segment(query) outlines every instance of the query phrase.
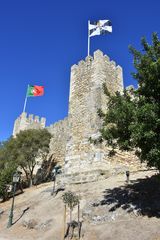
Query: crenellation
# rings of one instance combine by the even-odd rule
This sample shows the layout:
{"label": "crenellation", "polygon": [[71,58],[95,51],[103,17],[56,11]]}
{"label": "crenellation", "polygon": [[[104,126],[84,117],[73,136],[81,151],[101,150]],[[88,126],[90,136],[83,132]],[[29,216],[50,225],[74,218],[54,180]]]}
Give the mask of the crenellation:
{"label": "crenellation", "polygon": [[117,71],[121,71],[122,73],[122,67],[120,65],[116,65],[118,66],[116,67]]}
{"label": "crenellation", "polygon": [[42,117],[40,119],[41,126],[44,128],[46,123],[46,118]]}
{"label": "crenellation", "polygon": [[110,65],[115,67],[114,68],[116,67],[116,62],[112,60],[111,62],[110,60]]}
{"label": "crenellation", "polygon": [[20,116],[21,119],[26,119],[27,117],[27,113],[25,112],[23,112]]}
{"label": "crenellation", "polygon": [[34,122],[33,121],[33,114],[29,114],[29,117],[28,118],[30,123]]}
{"label": "crenellation", "polygon": [[[118,90],[121,94],[123,90],[123,73],[122,69],[118,64],[116,67],[116,62],[112,60],[100,50],[94,52],[93,57],[89,56],[75,64],[71,67],[70,78],[70,85],[69,104],[68,117],[51,125],[46,128],[52,135],[50,143],[50,151],[48,157],[63,165],[66,178],[71,179],[69,176],[76,174],[82,174],[84,179],[84,173],[88,174],[89,178],[87,179],[98,179],[103,170],[108,173],[110,169],[115,167],[112,159],[108,157],[109,150],[105,145],[100,143],[96,145],[90,143],[89,138],[91,137],[95,139],[100,136],[100,129],[102,126],[102,121],[99,117],[97,111],[101,108],[105,113],[107,110],[107,104],[108,98],[103,91],[103,84],[105,83],[110,93],[113,94]],[[22,113],[20,117],[16,119],[13,133],[14,137],[20,130],[35,128],[45,128],[46,119],[31,115],[27,118],[27,113]],[[119,154],[115,158],[118,163],[122,160],[122,156]],[[71,181],[75,181],[73,177]]]}
{"label": "crenellation", "polygon": [[35,116],[34,118],[34,122],[39,123],[39,116]]}
{"label": "crenellation", "polygon": [[78,62],[78,66],[81,67],[83,67],[84,66],[86,62],[83,60],[82,60]]}
{"label": "crenellation", "polygon": [[87,56],[85,59],[86,62],[89,63],[87,62],[91,63],[93,61],[93,57],[91,56]]}
{"label": "crenellation", "polygon": [[78,67],[79,66],[75,64],[71,66],[71,71],[73,72],[75,69],[76,71]]}
{"label": "crenellation", "polygon": [[40,116],[34,116],[33,114],[29,114],[29,115],[27,118],[27,113],[23,112],[15,121],[13,132],[13,136],[15,136],[21,131],[22,131],[30,129],[40,129],[45,128],[46,119],[45,118],[41,118],[41,121],[39,117]]}
{"label": "crenellation", "polygon": [[100,50],[98,50],[94,52],[94,60],[101,58],[103,58],[103,56],[104,56],[102,51]]}
{"label": "crenellation", "polygon": [[105,62],[110,62],[110,60],[109,56],[105,55],[104,54],[104,58]]}

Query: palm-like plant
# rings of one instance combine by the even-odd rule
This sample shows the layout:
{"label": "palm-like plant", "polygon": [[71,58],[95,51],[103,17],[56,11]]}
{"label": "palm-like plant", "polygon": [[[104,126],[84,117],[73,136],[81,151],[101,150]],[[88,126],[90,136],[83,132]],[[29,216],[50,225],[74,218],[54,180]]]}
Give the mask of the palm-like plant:
{"label": "palm-like plant", "polygon": [[79,197],[70,191],[67,192],[62,195],[62,196],[64,204],[68,206],[70,210],[70,222],[72,222],[72,212],[74,207],[79,204]]}

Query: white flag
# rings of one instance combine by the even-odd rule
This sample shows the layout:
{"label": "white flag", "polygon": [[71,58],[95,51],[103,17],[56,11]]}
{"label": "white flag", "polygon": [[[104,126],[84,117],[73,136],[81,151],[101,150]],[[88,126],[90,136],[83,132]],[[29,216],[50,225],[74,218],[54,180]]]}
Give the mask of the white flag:
{"label": "white flag", "polygon": [[91,37],[97,35],[103,35],[109,33],[113,32],[112,31],[112,25],[110,21],[108,20],[101,20],[94,22],[90,22],[88,28],[89,26],[89,37]]}

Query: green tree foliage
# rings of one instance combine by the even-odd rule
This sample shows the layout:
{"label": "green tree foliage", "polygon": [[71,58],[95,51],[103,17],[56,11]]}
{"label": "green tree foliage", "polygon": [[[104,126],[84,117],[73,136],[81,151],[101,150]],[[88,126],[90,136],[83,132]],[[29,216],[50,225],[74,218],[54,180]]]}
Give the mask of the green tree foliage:
{"label": "green tree foliage", "polygon": [[141,42],[142,46],[142,52],[138,51],[134,48],[130,46],[130,51],[133,55],[136,72],[132,74],[137,81],[139,87],[135,90],[124,90],[123,96],[117,93],[112,97],[105,88],[105,92],[109,98],[108,109],[107,113],[105,115],[100,109],[99,114],[103,121],[103,127],[101,130],[101,136],[102,140],[106,140],[108,145],[112,145],[113,149],[117,146],[123,150],[131,150],[135,149],[137,154],[142,162],[146,161],[148,165],[160,169],[160,41],[156,33],[153,33],[152,38],[152,45],[148,44],[145,38],[142,38]]}
{"label": "green tree foliage", "polygon": [[5,149],[5,156],[7,160],[7,162],[11,162],[21,167],[24,171],[26,175],[27,180],[30,181],[30,185],[32,185],[33,179],[33,172],[37,162],[40,160],[44,160],[46,157],[49,151],[49,146],[51,135],[46,129],[38,130],[34,129],[30,129],[30,130],[21,131],[15,138],[12,137],[7,143]]}
{"label": "green tree foliage", "polygon": [[72,212],[74,207],[79,204],[79,197],[72,192],[71,191],[67,191],[69,192],[64,193],[62,197],[64,204],[68,206],[70,210],[70,222],[72,222]]}
{"label": "green tree foliage", "polygon": [[0,152],[0,185],[0,199],[1,197],[4,202],[8,197],[8,188],[10,184],[11,186],[12,180],[13,173],[16,171],[17,166],[16,162],[7,161],[7,147],[8,141],[1,143]]}
{"label": "green tree foliage", "polygon": [[118,92],[114,95],[110,95],[110,94],[107,90],[105,84],[104,86],[104,90],[109,99],[107,103],[107,112],[105,115],[100,109],[99,112],[99,116],[103,118],[103,127],[101,130],[101,138],[106,140],[108,145],[112,146],[113,151],[114,153],[114,149],[118,147],[123,150],[130,150],[132,147],[131,133],[130,125],[134,120],[134,114],[135,104],[132,100],[131,91],[129,91],[125,90],[123,95],[121,95]]}

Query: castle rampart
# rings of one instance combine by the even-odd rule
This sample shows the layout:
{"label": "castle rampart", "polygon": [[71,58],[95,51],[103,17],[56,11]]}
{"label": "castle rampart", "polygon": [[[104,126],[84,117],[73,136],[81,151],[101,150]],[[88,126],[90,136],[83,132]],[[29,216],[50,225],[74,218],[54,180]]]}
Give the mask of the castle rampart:
{"label": "castle rampart", "polygon": [[[123,92],[123,77],[122,68],[113,61],[99,50],[97,50],[92,57],[88,56],[83,60],[79,61],[77,65],[75,64],[71,67],[70,82],[69,108],[68,115],[65,119],[51,125],[46,129],[53,135],[50,144],[50,152],[48,158],[50,158],[57,162],[61,163],[64,167],[64,172],[69,182],[77,181],[93,181],[103,177],[102,175],[106,176],[110,170],[113,174],[116,168],[123,169],[122,165],[126,167],[130,159],[134,160],[136,156],[118,152],[114,159],[109,158],[108,155],[109,149],[103,144],[94,145],[89,142],[89,138],[95,138],[100,135],[99,130],[102,126],[102,122],[96,111],[100,108],[107,112],[107,98],[104,94],[103,89],[103,84],[105,83],[110,93],[114,95],[116,91]],[[40,118],[37,116],[29,115],[28,118],[26,113],[22,113],[20,117],[16,119],[13,132],[14,136],[22,130],[35,128],[37,129],[45,127],[45,118]]]}
{"label": "castle rampart", "polygon": [[52,134],[52,138],[50,144],[50,152],[48,157],[50,158],[51,157],[54,161],[58,163],[59,162],[60,164],[64,164],[64,162],[66,151],[66,143],[68,139],[69,135],[69,121],[67,116],[64,120],[61,120],[53,124],[46,128]]}
{"label": "castle rampart", "polygon": [[32,114],[31,113],[28,117],[27,115],[28,114],[24,112],[15,120],[13,132],[13,136],[15,136],[21,131],[31,129],[40,129],[45,128],[46,119],[44,117],[40,118],[38,117],[40,116],[35,116]]}

